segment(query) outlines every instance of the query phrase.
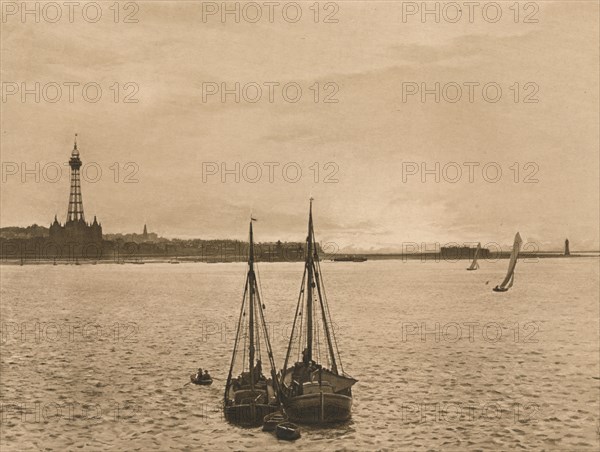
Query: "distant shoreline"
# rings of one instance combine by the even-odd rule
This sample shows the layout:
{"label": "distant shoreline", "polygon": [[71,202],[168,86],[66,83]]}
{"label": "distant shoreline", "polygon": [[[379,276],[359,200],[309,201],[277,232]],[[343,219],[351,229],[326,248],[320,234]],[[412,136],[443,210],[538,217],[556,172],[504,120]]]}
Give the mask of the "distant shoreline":
{"label": "distant shoreline", "polygon": [[[113,258],[91,259],[51,259],[43,258],[25,259],[13,258],[0,260],[0,265],[45,265],[84,265],[107,264],[134,265],[164,263],[176,264],[191,263],[203,263],[207,264],[224,263],[244,263],[246,259],[231,259],[227,260],[216,257],[207,259],[207,256],[187,256],[183,257],[169,256],[132,256],[127,259],[118,261]],[[461,261],[470,261],[471,259],[463,257],[454,259],[442,258],[439,253],[407,254],[397,253],[393,254],[347,254],[331,256],[324,256],[320,259],[325,262],[334,262],[333,259],[341,257],[364,258],[368,261],[395,260],[420,260],[426,262],[446,262],[451,263]],[[561,258],[565,259],[578,258],[600,257],[600,252],[595,251],[573,253],[568,256],[555,252],[523,253],[519,254],[519,259],[534,259]],[[493,261],[509,258],[511,253],[503,252],[479,261]],[[265,263],[298,262],[304,262],[300,260],[269,260],[259,259],[258,262]],[[355,265],[363,262],[335,262],[339,264],[349,263]]]}

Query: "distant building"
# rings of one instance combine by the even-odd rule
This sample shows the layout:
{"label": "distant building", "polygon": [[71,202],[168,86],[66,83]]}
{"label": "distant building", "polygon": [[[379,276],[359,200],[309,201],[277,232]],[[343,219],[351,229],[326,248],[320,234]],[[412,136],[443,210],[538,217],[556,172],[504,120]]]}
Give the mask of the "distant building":
{"label": "distant building", "polygon": [[[476,251],[476,247],[462,246],[451,246],[447,247],[441,247],[440,252],[442,259],[447,260],[469,259],[473,259]],[[490,257],[490,253],[489,249],[485,248],[481,248],[479,258],[486,259]]]}
{"label": "distant building", "polygon": [[565,241],[565,249],[564,254],[565,256],[569,256],[570,254],[569,241],[567,238]]}
{"label": "distant building", "polygon": [[74,147],[69,162],[71,168],[70,185],[70,193],[67,218],[63,226],[58,222],[56,214],[54,221],[50,226],[49,231],[50,240],[57,242],[73,242],[83,246],[90,243],[102,243],[102,227],[95,217],[93,223],[86,223],[84,215],[80,179],[80,170],[82,163],[79,157],[79,153],[77,145],[77,135],[75,135]]}
{"label": "distant building", "polygon": [[143,233],[142,237],[144,241],[147,241],[148,239],[148,235],[147,228],[146,224],[144,224]]}

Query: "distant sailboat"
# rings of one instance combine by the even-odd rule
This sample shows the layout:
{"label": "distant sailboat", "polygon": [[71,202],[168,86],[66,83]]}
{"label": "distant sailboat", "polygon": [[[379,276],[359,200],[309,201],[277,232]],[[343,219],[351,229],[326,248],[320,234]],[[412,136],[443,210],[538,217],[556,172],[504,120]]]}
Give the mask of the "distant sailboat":
{"label": "distant sailboat", "polygon": [[517,232],[516,236],[514,241],[513,248],[510,258],[507,274],[505,278],[501,284],[493,288],[493,291],[498,292],[505,292],[513,286],[514,280],[514,274],[517,261],[522,241],[520,234]]}
{"label": "distant sailboat", "polygon": [[481,243],[478,243],[477,249],[476,249],[474,258],[470,266],[470,267],[467,268],[467,270],[471,271],[479,269],[479,265],[477,261],[480,253],[481,247]]}
{"label": "distant sailboat", "polygon": [[[229,422],[245,426],[256,426],[262,424],[264,417],[269,414],[279,410],[276,369],[264,314],[264,306],[260,293],[254,266],[254,251],[252,221],[250,221],[250,228],[248,270],[229,373],[227,379],[224,396],[224,411],[225,417]],[[262,359],[266,354],[271,368],[271,378],[267,379],[262,372]],[[239,350],[242,352],[242,367],[241,372],[237,378],[232,378]],[[243,337],[243,346],[241,343]]]}
{"label": "distant sailboat", "polygon": [[[292,421],[304,423],[326,423],[344,421],[350,418],[352,403],[352,386],[358,381],[344,373],[337,345],[325,292],[313,228],[311,198],[306,249],[305,267],[286,358],[281,375],[281,398],[286,412]],[[298,361],[288,369],[288,364],[294,353],[297,357]],[[325,356],[321,359],[321,350]]]}

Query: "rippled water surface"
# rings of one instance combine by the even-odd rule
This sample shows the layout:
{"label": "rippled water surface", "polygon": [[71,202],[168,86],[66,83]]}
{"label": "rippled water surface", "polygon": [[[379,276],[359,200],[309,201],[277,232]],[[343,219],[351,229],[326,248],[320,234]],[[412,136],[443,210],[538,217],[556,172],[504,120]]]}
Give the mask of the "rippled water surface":
{"label": "rippled water surface", "polygon": [[[597,257],[519,262],[514,289],[499,295],[490,289],[503,279],[507,261],[482,263],[480,271],[466,272],[467,262],[371,261],[363,263],[322,263],[322,268],[344,367],[355,379],[353,418],[348,424],[329,429],[305,428],[293,447],[258,429],[245,430],[225,424],[220,409],[243,288],[245,268],[244,264],[48,265],[1,266],[2,349],[1,354],[2,451],[19,450],[277,450],[301,446],[305,450],[479,450],[597,450],[599,446],[599,270]],[[276,361],[282,365],[302,272],[302,263],[260,264],[260,273]],[[211,370],[215,382],[210,388],[187,385],[190,373],[200,365]]]}

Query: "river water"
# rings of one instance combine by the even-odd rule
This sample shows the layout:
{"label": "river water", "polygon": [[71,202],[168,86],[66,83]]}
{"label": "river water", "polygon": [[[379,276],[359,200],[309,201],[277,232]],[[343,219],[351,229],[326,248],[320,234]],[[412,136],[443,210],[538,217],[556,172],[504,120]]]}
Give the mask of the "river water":
{"label": "river water", "polygon": [[[597,450],[599,446],[599,258],[525,260],[518,263],[514,289],[498,295],[490,289],[503,279],[507,261],[482,262],[480,271],[466,272],[467,262],[373,261],[362,263],[322,262],[323,275],[345,372],[355,377],[353,419],[333,428],[305,428],[295,445],[284,443],[258,429],[242,429],[226,424],[220,410],[243,289],[246,265],[196,263],[1,266],[1,310],[2,330],[0,399],[2,404],[1,445],[2,451],[45,450],[279,450],[283,449],[330,450]],[[277,365],[282,366],[302,273],[302,263],[259,263],[267,319]],[[209,387],[188,386],[189,374],[200,366],[210,369],[215,382]]]}

